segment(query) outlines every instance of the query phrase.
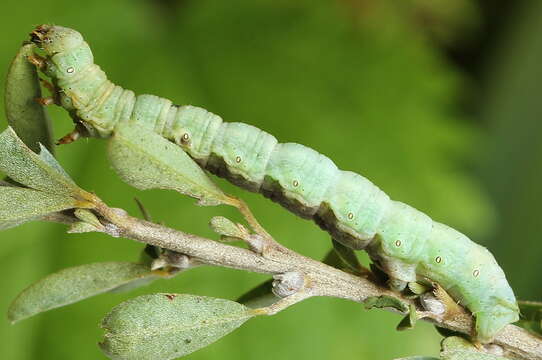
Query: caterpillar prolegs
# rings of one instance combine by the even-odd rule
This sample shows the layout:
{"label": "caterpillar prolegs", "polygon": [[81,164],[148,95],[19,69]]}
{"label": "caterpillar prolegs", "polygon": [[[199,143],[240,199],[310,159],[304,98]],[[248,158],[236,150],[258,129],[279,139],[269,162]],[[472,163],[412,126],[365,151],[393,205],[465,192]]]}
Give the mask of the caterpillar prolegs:
{"label": "caterpillar prolegs", "polygon": [[103,71],[94,63],[91,50],[80,34],[74,30],[57,26],[41,25],[31,33],[32,41],[45,51],[46,56],[32,59],[53,82],[55,88],[60,89],[58,103],[68,110],[79,122],[79,133],[84,131],[87,136],[110,137],[119,123],[135,122],[179,145],[204,168],[250,191],[259,192],[304,218],[312,218],[342,244],[357,250],[365,249],[393,280],[403,285],[421,278],[428,278],[437,282],[456,300],[469,309],[476,317],[476,341],[490,342],[498,331],[507,324],[518,320],[518,310],[513,292],[507,282],[505,275],[490,252],[454,229],[433,221],[425,214],[403,203],[391,200],[386,194],[364,177],[352,172],[339,170],[329,158],[303,145],[291,143],[280,143],[271,135],[248,124],[223,122],[220,117],[198,107],[173,105],[171,101],[152,95],[136,95],[110,82]]}

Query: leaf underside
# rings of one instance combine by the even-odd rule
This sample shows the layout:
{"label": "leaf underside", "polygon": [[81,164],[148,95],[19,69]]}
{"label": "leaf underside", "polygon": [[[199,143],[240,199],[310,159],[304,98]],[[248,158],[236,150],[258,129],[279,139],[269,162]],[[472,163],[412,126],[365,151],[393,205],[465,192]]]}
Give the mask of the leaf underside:
{"label": "leaf underside", "polygon": [[102,327],[106,330],[104,339],[100,346],[106,355],[113,359],[150,359],[154,360],[173,359],[188,354],[208,345],[229,333],[240,326],[253,315],[248,308],[241,304],[232,301],[201,296],[178,294],[165,294],[161,293],[141,296],[127,301],[118,305],[102,320]]}
{"label": "leaf underside", "polygon": [[118,125],[113,136],[110,141],[108,152],[111,164],[123,181],[134,187],[142,190],[149,189],[166,189],[175,190],[183,194],[199,199],[199,205],[217,205],[227,201],[227,196],[215,185],[201,168],[178,146],[137,123],[130,122]]}
{"label": "leaf underside", "polygon": [[103,262],[83,265],[64,269],[56,273],[51,274],[31,285],[20,293],[10,306],[8,312],[8,317],[11,322],[16,322],[42,312],[77,302],[95,295],[109,291],[129,283],[154,276],[149,267],[140,264],[127,262]]}

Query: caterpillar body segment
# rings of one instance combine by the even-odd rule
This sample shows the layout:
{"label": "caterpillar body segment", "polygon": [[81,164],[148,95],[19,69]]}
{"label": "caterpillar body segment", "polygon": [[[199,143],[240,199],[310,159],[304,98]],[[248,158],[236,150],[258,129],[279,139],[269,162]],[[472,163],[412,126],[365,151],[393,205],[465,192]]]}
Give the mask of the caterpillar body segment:
{"label": "caterpillar body segment", "polygon": [[489,251],[455,230],[432,220],[425,214],[403,203],[391,200],[386,194],[364,177],[352,172],[339,170],[329,158],[305,146],[291,143],[281,144],[271,135],[253,126],[241,123],[226,123],[218,116],[198,107],[173,105],[169,100],[152,95],[138,95],[111,83],[100,68],[93,63],[92,53],[80,34],[73,30],[56,26],[42,25],[32,32],[32,40],[46,52],[44,71],[62,93],[62,104],[86,130],[88,136],[109,137],[119,123],[135,122],[181,146],[200,166],[250,191],[259,192],[304,218],[312,218],[338,241],[354,249],[365,249],[376,263],[389,275],[394,287],[400,290],[409,282],[424,278],[438,282],[452,297],[470,310],[476,318],[476,341],[490,342],[503,326],[518,319],[518,310],[514,295],[502,271]]}

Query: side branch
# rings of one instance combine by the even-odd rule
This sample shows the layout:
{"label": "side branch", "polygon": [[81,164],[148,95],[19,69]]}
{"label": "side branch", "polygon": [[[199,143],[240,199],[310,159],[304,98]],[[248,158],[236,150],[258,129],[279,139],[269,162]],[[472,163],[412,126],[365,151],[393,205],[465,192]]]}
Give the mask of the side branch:
{"label": "side branch", "polygon": [[[361,303],[371,297],[389,296],[416,307],[418,314],[425,320],[444,328],[470,335],[473,323],[471,315],[464,311],[450,318],[423,308],[416,300],[410,299],[372,282],[368,279],[350,274],[299,254],[273,241],[268,246],[265,252],[261,254],[253,251],[204,238],[129,216],[124,210],[110,208],[98,200],[96,211],[108,222],[106,232],[114,236],[119,236],[185,254],[204,264],[224,267],[274,275],[296,272],[302,274],[305,280],[305,286],[302,294],[289,295],[279,302],[266,314],[273,314],[308,297],[317,296],[326,296],[346,299]],[[542,339],[514,325],[507,325],[493,341],[504,348],[506,356],[518,359],[542,360]],[[399,312],[391,307],[391,311]]]}

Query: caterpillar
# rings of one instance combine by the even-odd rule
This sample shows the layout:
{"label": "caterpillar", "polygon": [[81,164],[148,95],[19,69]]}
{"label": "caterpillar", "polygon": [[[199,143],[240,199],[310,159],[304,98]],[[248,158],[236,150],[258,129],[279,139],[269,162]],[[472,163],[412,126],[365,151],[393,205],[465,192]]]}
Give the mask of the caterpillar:
{"label": "caterpillar", "polygon": [[342,244],[355,250],[365,250],[389,277],[396,290],[403,290],[408,283],[427,278],[440,284],[452,297],[470,310],[475,317],[474,340],[488,344],[506,324],[517,321],[519,313],[514,294],[503,272],[490,252],[461,233],[443,224],[434,221],[427,215],[404,203],[392,200],[380,189],[364,177],[353,172],[340,170],[329,158],[303,145],[292,143],[279,143],[275,137],[251,125],[223,122],[221,118],[199,107],[174,105],[171,101],[154,95],[138,95],[110,82],[106,75],[95,62],[90,48],[78,31],[58,26],[40,25],[31,34],[31,41],[44,51],[45,58],[36,54],[29,59],[52,81],[58,98],[56,102],[70,112],[77,124],[74,132],[61,139],[62,143],[71,142],[80,136],[111,137],[119,123],[136,123],[180,146],[203,168],[249,191],[261,193],[301,217],[312,219]]}

